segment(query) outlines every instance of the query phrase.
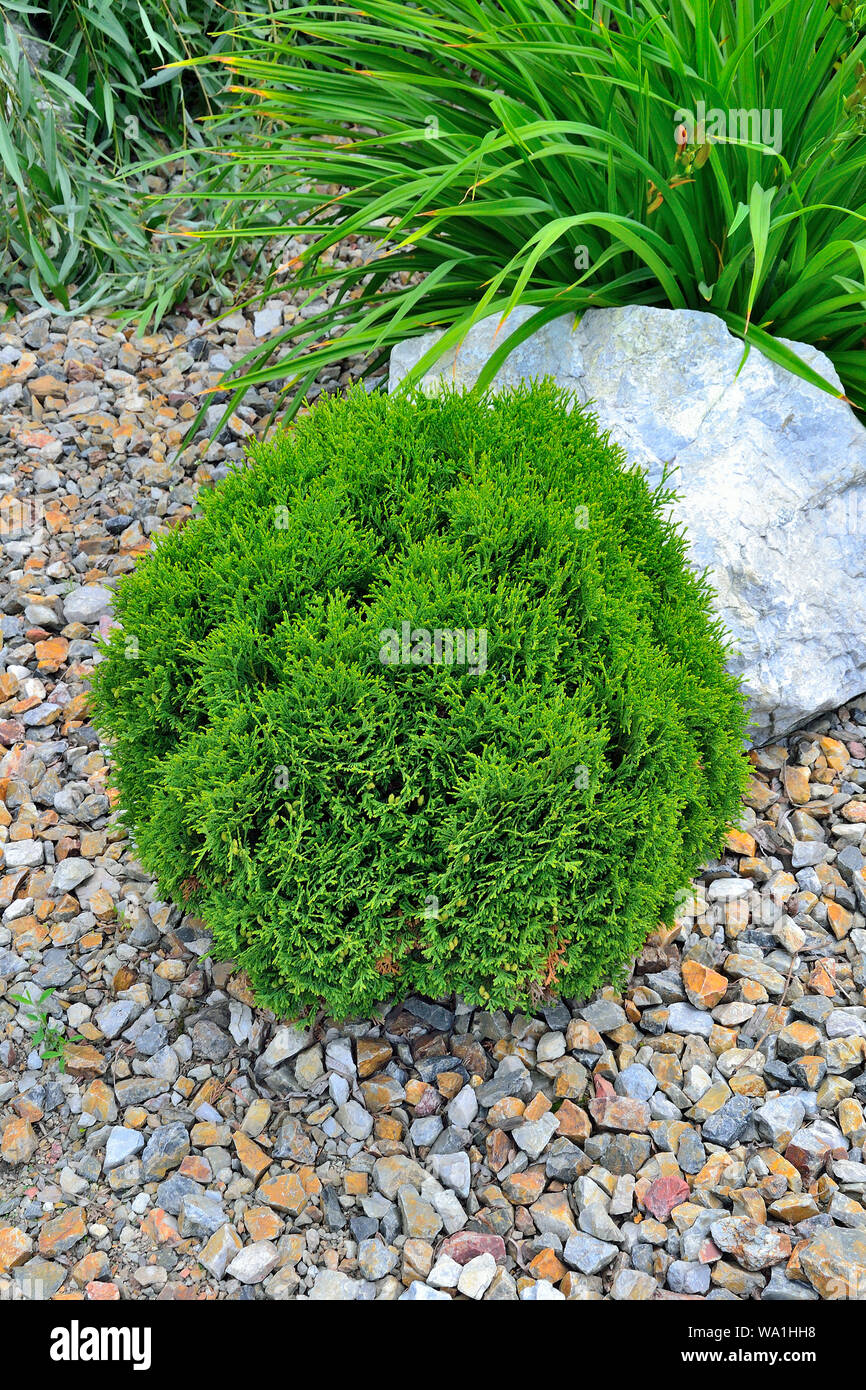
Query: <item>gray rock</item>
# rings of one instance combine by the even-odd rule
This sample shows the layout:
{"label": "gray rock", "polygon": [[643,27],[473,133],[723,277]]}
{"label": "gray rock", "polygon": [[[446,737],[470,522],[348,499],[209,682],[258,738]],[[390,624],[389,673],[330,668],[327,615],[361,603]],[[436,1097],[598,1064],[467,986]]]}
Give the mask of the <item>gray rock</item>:
{"label": "gray rock", "polygon": [[287,1026],[279,1028],[260,1059],[263,1070],[275,1069],[307,1048],[313,1040],[312,1030],[299,1030]]}
{"label": "gray rock", "polygon": [[623,1096],[647,1102],[657,1089],[657,1082],[649,1068],[639,1063],[633,1063],[622,1070],[614,1080],[614,1087],[617,1093]]}
{"label": "gray rock", "polygon": [[792,868],[796,870],[823,863],[827,856],[827,847],[819,841],[795,840],[792,851]]}
{"label": "gray rock", "polygon": [[11,1276],[21,1296],[28,1300],[44,1301],[53,1298],[63,1284],[69,1272],[65,1265],[39,1257],[35,1257],[11,1270]]}
{"label": "gray rock", "polygon": [[278,299],[267,303],[254,313],[253,330],[257,338],[264,338],[269,337],[277,333],[282,324],[283,312],[283,305]]}
{"label": "gray rock", "polygon": [[622,1243],[624,1238],[622,1231],[611,1218],[601,1203],[594,1202],[585,1206],[579,1214],[578,1223],[581,1231],[596,1238],[600,1241],[617,1245]]}
{"label": "gray rock", "polygon": [[306,1090],[311,1089],[322,1074],[324,1070],[322,1051],[321,1047],[317,1045],[299,1054],[295,1062],[295,1076],[299,1086]]}
{"label": "gray rock", "polygon": [[44,989],[53,989],[62,988],[71,982],[78,975],[74,966],[64,951],[46,951],[43,959],[45,963],[35,976],[36,983]]}
{"label": "gray rock", "polygon": [[181,1235],[185,1238],[192,1237],[206,1240],[228,1222],[220,1193],[206,1191],[199,1193],[186,1193],[182,1198],[180,1203],[178,1227]]}
{"label": "gray rock", "polygon": [[563,1032],[549,1032],[539,1039],[536,1051],[537,1062],[552,1061],[564,1056],[566,1049],[566,1040]]}
{"label": "gray rock", "polygon": [[136,1038],[136,1052],[143,1057],[151,1058],[158,1054],[166,1045],[168,1037],[167,1029],[163,1024],[154,1023],[143,1030]]}
{"label": "gray rock", "polygon": [[462,1266],[446,1254],[442,1254],[436,1262],[427,1277],[427,1282],[435,1288],[457,1288]]}
{"label": "gray rock", "polygon": [[463,1265],[458,1282],[458,1292],[474,1300],[480,1300],[490,1285],[496,1273],[497,1266],[494,1256],[487,1251],[470,1259]]}
{"label": "gray rock", "polygon": [[[861,692],[866,686],[866,556],[860,527],[852,521],[866,509],[866,432],[847,405],[774,364],[753,348],[737,377],[743,347],[717,315],[694,310],[672,310],[635,306],[587,311],[575,329],[572,314],[555,320],[524,341],[499,370],[495,383],[500,389],[524,378],[551,375],[583,401],[591,400],[600,425],[657,484],[666,465],[675,470],[672,482],[681,495],[672,512],[686,527],[695,568],[709,570],[720,616],[735,642],[730,668],[742,677],[760,743]],[[476,323],[457,352],[448,352],[424,379],[433,389],[440,379],[472,384],[494,347],[536,311],[518,306],[497,333],[498,314]],[[392,353],[389,384],[392,391],[437,337],[429,333],[399,345]],[[842,392],[834,368],[825,355],[802,343],[788,346]],[[841,611],[836,597],[847,594]]]}
{"label": "gray rock", "polygon": [[856,845],[847,845],[838,853],[835,863],[836,868],[850,886],[853,882],[854,874],[864,867],[864,856]]}
{"label": "gray rock", "polygon": [[545,1172],[547,1177],[558,1181],[573,1182],[586,1172],[589,1165],[586,1156],[579,1147],[566,1137],[561,1137],[550,1144],[545,1153]]}
{"label": "gray rock", "polygon": [[469,1219],[455,1193],[451,1190],[444,1188],[437,1192],[432,1192],[430,1199],[437,1213],[441,1217],[445,1230],[449,1235],[463,1229],[466,1225]]}
{"label": "gray rock", "polygon": [[325,1055],[325,1065],[327,1070],[335,1072],[353,1082],[358,1074],[352,1051],[351,1041],[347,1038],[338,1037],[327,1043]]}
{"label": "gray rock", "polygon": [[103,1167],[106,1173],[120,1166],[133,1157],[140,1153],[144,1146],[144,1136],[137,1131],[121,1126],[115,1126],[110,1131],[106,1145]]}
{"label": "gray rock", "polygon": [[427,1148],[432,1145],[443,1129],[443,1120],[437,1115],[423,1116],[414,1120],[409,1131],[413,1143],[416,1147]]}
{"label": "gray rock", "polygon": [[659,1287],[657,1281],[648,1274],[635,1269],[623,1268],[617,1272],[612,1282],[610,1290],[610,1298],[615,1301],[646,1301],[652,1298]]}
{"label": "gray rock", "polygon": [[478,1101],[475,1091],[467,1083],[450,1102],[447,1108],[447,1114],[450,1124],[457,1128],[467,1129],[478,1112]]}
{"label": "gray rock", "polygon": [[776,1266],[771,1273],[770,1280],[760,1295],[761,1301],[817,1301],[819,1296],[812,1288],[805,1284],[788,1278],[780,1267]]}
{"label": "gray rock", "polygon": [[200,1262],[217,1279],[223,1279],[228,1265],[240,1251],[242,1243],[236,1229],[227,1222],[207,1243],[197,1257]]}
{"label": "gray rock", "polygon": [[170,1171],[179,1166],[183,1159],[190,1151],[190,1140],[185,1126],[178,1121],[160,1127],[154,1131],[142,1154],[142,1170],[145,1181],[160,1180]]}
{"label": "gray rock", "polygon": [[566,1264],[586,1275],[598,1274],[612,1262],[618,1253],[618,1246],[611,1243],[604,1242],[584,1233],[580,1233],[569,1238],[564,1248],[563,1257]]}
{"label": "gray rock", "polygon": [[332,1072],[329,1076],[328,1081],[329,1094],[337,1107],[343,1105],[348,1098],[350,1089],[348,1080],[337,1073]]}
{"label": "gray rock", "polygon": [[504,1063],[501,1063],[493,1078],[483,1083],[476,1093],[480,1105],[488,1109],[499,1100],[509,1097],[528,1099],[532,1090],[531,1075],[523,1065],[506,1068]]}
{"label": "gray rock", "polygon": [[537,1159],[548,1145],[553,1135],[558,1130],[558,1122],[554,1114],[547,1112],[538,1120],[520,1125],[512,1131],[512,1138],[519,1148],[525,1152],[531,1160]]}
{"label": "gray rock", "polygon": [[358,1281],[352,1279],[347,1275],[339,1271],[322,1268],[317,1271],[316,1281],[309,1295],[310,1299],[317,1301],[354,1301],[358,1296],[360,1286]]}
{"label": "gray rock", "polygon": [[754,1112],[754,1119],[760,1136],[765,1139],[775,1148],[783,1152],[793,1135],[801,1126],[805,1117],[805,1106],[797,1096],[781,1095],[768,1101]]}
{"label": "gray rock", "polygon": [[825,1026],[828,1038],[847,1037],[853,1036],[866,1037],[866,1009],[840,1008],[828,1015]]}
{"label": "gray rock", "polygon": [[716,902],[730,902],[746,896],[754,887],[753,879],[728,876],[728,878],[715,878],[709,885],[707,892],[708,900]]}
{"label": "gray rock", "polygon": [[4,948],[0,950],[0,979],[13,979],[27,968],[26,962],[14,950]]}
{"label": "gray rock", "polygon": [[179,1060],[176,1052],[171,1046],[165,1046],[145,1062],[145,1068],[149,1075],[172,1085],[177,1078],[180,1068]]}
{"label": "gray rock", "polygon": [[[400,1154],[375,1160],[373,1173],[375,1186],[385,1199],[392,1201],[396,1198],[399,1188],[406,1185],[420,1189],[428,1177],[423,1167],[412,1159]],[[375,1214],[365,1204],[365,1209],[369,1215]]]}
{"label": "gray rock", "polygon": [[399,1259],[397,1251],[377,1239],[366,1239],[359,1244],[357,1257],[360,1271],[365,1279],[376,1281],[383,1278],[393,1270]]}
{"label": "gray rock", "polygon": [[468,1197],[470,1189],[471,1169],[469,1157],[464,1151],[450,1154],[433,1154],[430,1159],[430,1167],[436,1179],[464,1199]]}
{"label": "gray rock", "polygon": [[346,1225],[346,1217],[334,1188],[326,1184],[322,1187],[321,1204],[326,1227],[330,1231],[336,1231],[343,1230]]}
{"label": "gray rock", "polygon": [[145,1181],[143,1174],[142,1165],[138,1158],[132,1158],[112,1169],[109,1180],[112,1191],[119,1192],[140,1188]]}
{"label": "gray rock", "polygon": [[112,610],[113,596],[112,591],[100,585],[91,584],[75,588],[66,597],[62,606],[66,623],[96,624],[100,618],[110,614]]}
{"label": "gray rock", "polygon": [[130,1000],[117,999],[109,1001],[97,1009],[94,1015],[94,1021],[96,1025],[107,1039],[113,1039],[122,1033],[141,1006]]}
{"label": "gray rock", "polygon": [[244,1285],[252,1285],[260,1283],[277,1267],[280,1257],[277,1249],[272,1242],[264,1240],[243,1248],[228,1264],[226,1271],[227,1277],[236,1279]]}
{"label": "gray rock", "polygon": [[291,1115],[285,1115],[281,1121],[273,1156],[279,1159],[288,1158],[301,1165],[314,1163],[316,1159],[316,1146],[297,1118]]}
{"label": "gray rock", "polygon": [[436,1031],[450,1032],[454,1023],[454,1013],[440,1005],[416,998],[411,998],[404,1001],[403,1008],[417,1018],[428,1027]]}
{"label": "gray rock", "polygon": [[70,893],[94,873],[94,865],[87,860],[80,857],[72,856],[61,861],[56,867],[51,883],[50,890],[52,894]]}
{"label": "gray rock", "polygon": [[845,1187],[855,1187],[866,1190],[866,1163],[842,1159],[835,1159],[832,1165],[833,1177]]}
{"label": "gray rock", "polygon": [[181,1204],[185,1197],[193,1195],[202,1195],[204,1190],[200,1184],[194,1180],[178,1173],[172,1173],[172,1175],[159,1184],[157,1190],[157,1204],[170,1214],[175,1216],[179,1215]]}
{"label": "gray rock", "polygon": [[628,1021],[623,1007],[610,1000],[600,999],[580,1010],[581,1017],[600,1033],[610,1033],[621,1027]]}
{"label": "gray rock", "polygon": [[229,1054],[233,1045],[231,1037],[212,1021],[208,1019],[201,1019],[194,1024],[191,1035],[195,1055],[216,1062],[223,1061]]}
{"label": "gray rock", "polygon": [[709,1290],[711,1279],[711,1270],[709,1265],[695,1261],[674,1260],[667,1270],[667,1282],[670,1289],[677,1293],[695,1295],[705,1295]]}
{"label": "gray rock", "polygon": [[704,1121],[702,1128],[702,1137],[704,1141],[727,1148],[732,1147],[743,1134],[751,1116],[751,1106],[748,1098],[741,1095],[734,1095]]}
{"label": "gray rock", "polygon": [[359,1141],[365,1140],[373,1130],[373,1118],[358,1101],[350,1099],[336,1111],[336,1119],[345,1131],[353,1138]]}
{"label": "gray rock", "polygon": [[451,1301],[450,1296],[447,1292],[433,1287],[416,1279],[399,1297],[399,1301]]}
{"label": "gray rock", "polygon": [[146,1101],[154,1098],[164,1093],[166,1089],[165,1083],[159,1079],[148,1077],[131,1077],[116,1082],[115,1092],[118,1103],[125,1107],[143,1105]]}
{"label": "gray rock", "polygon": [[671,1005],[669,1010],[668,1025],[669,1032],[688,1035],[692,1034],[708,1038],[714,1026],[714,1021],[710,1013],[696,1008],[684,1002],[679,1002]]}
{"label": "gray rock", "polygon": [[9,842],[3,845],[4,863],[6,870],[34,867],[43,863],[44,855],[44,846],[41,841],[33,839],[25,839],[17,841]]}

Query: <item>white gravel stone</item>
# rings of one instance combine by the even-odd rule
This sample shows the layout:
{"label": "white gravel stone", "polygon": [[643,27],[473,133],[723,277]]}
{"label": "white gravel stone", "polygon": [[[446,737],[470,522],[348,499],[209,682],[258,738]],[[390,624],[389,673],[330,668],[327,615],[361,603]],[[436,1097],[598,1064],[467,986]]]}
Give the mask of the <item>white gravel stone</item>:
{"label": "white gravel stone", "polygon": [[34,867],[42,864],[44,857],[44,846],[41,841],[33,839],[26,839],[13,842],[7,842],[3,847],[5,869],[9,870],[21,868]]}
{"label": "white gravel stone", "polygon": [[66,623],[96,624],[101,618],[110,614],[112,610],[113,596],[111,589],[95,584],[88,584],[74,589],[65,597],[63,608]]}
{"label": "white gravel stone", "polygon": [[459,1129],[466,1129],[476,1117],[479,1107],[475,1092],[470,1085],[466,1083],[448,1105],[447,1113],[450,1124]]}
{"label": "white gravel stone", "polygon": [[279,1264],[279,1253],[271,1241],[263,1240],[242,1249],[229,1263],[226,1270],[228,1277],[236,1279],[244,1285],[253,1285],[262,1282]]}
{"label": "white gravel stone", "polygon": [[108,1173],[142,1151],[145,1142],[143,1134],[123,1126],[116,1126],[111,1130],[107,1140],[103,1165],[104,1171]]}
{"label": "white gravel stone", "polygon": [[464,1265],[460,1274],[457,1287],[459,1292],[475,1300],[481,1299],[488,1288],[496,1272],[496,1261],[491,1253],[483,1253],[467,1261]]}
{"label": "white gravel stone", "polygon": [[442,1255],[436,1262],[427,1277],[427,1283],[436,1288],[457,1288],[463,1267],[447,1255]]}

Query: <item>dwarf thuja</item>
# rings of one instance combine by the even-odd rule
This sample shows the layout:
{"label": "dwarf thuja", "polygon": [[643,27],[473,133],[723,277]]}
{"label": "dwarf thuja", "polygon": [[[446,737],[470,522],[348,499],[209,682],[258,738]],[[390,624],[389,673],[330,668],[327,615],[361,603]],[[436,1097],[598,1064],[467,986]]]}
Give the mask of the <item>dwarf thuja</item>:
{"label": "dwarf thuja", "polygon": [[548,382],[482,400],[461,393],[395,398],[360,390],[317,405],[288,432],[251,447],[249,462],[201,497],[203,514],[164,538],[118,586],[117,618],[95,680],[97,722],[113,741],[114,780],[142,862],[157,878],[161,893],[207,921],[217,955],[237,961],[263,1003],[286,1015],[324,1004],[335,1017],[366,1013],[382,999],[414,990],[437,996],[454,989],[475,1005],[526,1007],[554,992],[575,996],[619,975],[707,856],[718,852],[742,793],[744,709],[704,578],[689,568],[685,538],[666,517],[670,493],[652,489],[582,409]]}

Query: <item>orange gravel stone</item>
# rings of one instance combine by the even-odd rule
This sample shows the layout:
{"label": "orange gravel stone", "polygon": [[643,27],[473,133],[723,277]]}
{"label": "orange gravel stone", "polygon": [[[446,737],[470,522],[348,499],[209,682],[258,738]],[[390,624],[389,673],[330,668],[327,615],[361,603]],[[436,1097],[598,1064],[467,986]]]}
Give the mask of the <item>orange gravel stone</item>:
{"label": "orange gravel stone", "polygon": [[276,1240],[283,1230],[284,1224],[282,1220],[270,1207],[264,1206],[247,1208],[244,1214],[244,1222],[247,1230],[253,1241],[270,1240]]}
{"label": "orange gravel stone", "polygon": [[40,1229],[38,1243],[40,1253],[49,1256],[65,1253],[74,1247],[88,1233],[84,1210],[80,1208],[69,1208],[58,1217],[46,1222]]}
{"label": "orange gravel stone", "polygon": [[238,1130],[233,1136],[233,1141],[242,1170],[247,1177],[255,1181],[269,1168],[273,1161],[256,1143]]}
{"label": "orange gravel stone", "polygon": [[0,1275],[5,1274],[10,1270],[26,1261],[32,1253],[33,1247],[33,1242],[30,1236],[19,1228],[11,1226],[0,1226]]}
{"label": "orange gravel stone", "polygon": [[118,1286],[110,1282],[93,1281],[87,1284],[85,1291],[88,1301],[120,1301],[120,1292]]}
{"label": "orange gravel stone", "polygon": [[266,1178],[258,1187],[257,1194],[260,1200],[279,1211],[295,1216],[299,1215],[309,1203],[309,1197],[302,1184],[300,1177],[295,1172]]}
{"label": "orange gravel stone", "polygon": [[738,829],[732,828],[727,833],[725,842],[728,849],[734,853],[751,857],[755,855],[757,847],[754,837],[749,834]]}
{"label": "orange gravel stone", "polygon": [[107,1255],[103,1252],[90,1252],[79,1260],[73,1267],[71,1273],[76,1283],[83,1287],[91,1282],[105,1280],[110,1273],[110,1267]]}
{"label": "orange gravel stone", "polygon": [[722,1001],[728,988],[729,982],[725,976],[707,967],[695,959],[689,959],[682,962],[682,976],[689,1001],[697,1008],[709,1011]]}
{"label": "orange gravel stone", "polygon": [[38,1145],[37,1138],[31,1124],[27,1119],[16,1118],[9,1121],[4,1128],[0,1145],[0,1156],[7,1164],[14,1165],[26,1163],[33,1157]]}

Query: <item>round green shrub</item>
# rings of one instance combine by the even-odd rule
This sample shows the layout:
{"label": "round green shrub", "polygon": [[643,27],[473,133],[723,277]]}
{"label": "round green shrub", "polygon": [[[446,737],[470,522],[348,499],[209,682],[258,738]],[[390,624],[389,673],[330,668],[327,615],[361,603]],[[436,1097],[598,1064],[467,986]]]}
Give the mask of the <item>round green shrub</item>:
{"label": "round green shrub", "polygon": [[207,921],[216,953],[244,968],[259,999],[284,1016],[324,1004],[334,1017],[368,1013],[379,1001],[415,990],[436,997],[455,989],[474,1005],[526,1007],[553,993],[576,996],[617,977],[660,920],[671,921],[676,897],[737,816],[743,782],[744,706],[705,580],[687,567],[685,538],[666,518],[670,492],[653,490],[568,396],[546,382],[480,401],[468,395],[389,397],[360,390],[316,406],[289,432],[251,449],[251,463],[201,495],[203,514],[164,538],[118,586],[117,618],[95,680],[97,720],[114,739],[116,784],[144,866],[157,876],[162,893]]}

